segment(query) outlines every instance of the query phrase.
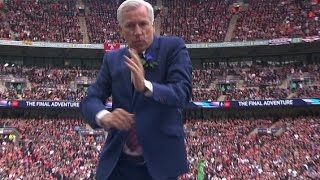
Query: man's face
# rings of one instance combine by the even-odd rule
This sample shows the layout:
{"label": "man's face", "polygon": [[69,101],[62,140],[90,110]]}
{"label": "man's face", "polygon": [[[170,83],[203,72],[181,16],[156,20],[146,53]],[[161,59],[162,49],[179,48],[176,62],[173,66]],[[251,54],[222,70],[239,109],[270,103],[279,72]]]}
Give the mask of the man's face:
{"label": "man's face", "polygon": [[147,49],[151,44],[153,40],[153,35],[155,30],[148,16],[147,8],[143,6],[141,6],[136,9],[131,9],[123,13],[122,22],[120,25],[121,30],[121,34],[129,45],[129,47],[141,52]]}

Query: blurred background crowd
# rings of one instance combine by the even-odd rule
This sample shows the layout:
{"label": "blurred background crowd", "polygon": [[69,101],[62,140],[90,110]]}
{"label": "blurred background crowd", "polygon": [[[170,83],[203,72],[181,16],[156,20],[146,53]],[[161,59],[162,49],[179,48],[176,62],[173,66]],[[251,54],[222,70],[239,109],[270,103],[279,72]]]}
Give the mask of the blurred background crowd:
{"label": "blurred background crowd", "polygon": [[[320,179],[320,114],[318,109],[298,111],[278,108],[276,113],[271,109],[271,114],[264,109],[241,111],[228,111],[224,112],[204,110],[189,110],[185,117],[186,140],[190,172],[180,177],[180,180],[195,180],[200,173],[207,180],[270,179]],[[240,42],[281,38],[320,37],[320,4],[317,0],[152,0],[150,2],[155,8],[155,20],[156,34],[165,36],[176,35],[181,37],[188,43]],[[24,110],[10,110],[2,108],[0,112],[0,179],[11,180],[39,179],[80,180],[93,179],[99,154],[107,135],[104,131],[89,129],[78,113],[65,111],[58,113],[41,110],[36,110],[31,113]],[[309,98],[320,97],[320,64],[306,55],[295,55],[289,56],[275,56],[222,59],[213,58],[205,60],[193,69],[193,86],[192,101],[225,101]],[[116,9],[123,0],[108,1],[104,0],[0,0],[0,39],[4,40],[100,44],[105,43],[122,43],[116,19]],[[99,69],[88,66],[56,66],[45,64],[2,63],[0,60],[0,100],[43,100],[80,101],[86,94],[88,86],[95,80]],[[111,102],[113,98],[108,98],[106,102]]]}

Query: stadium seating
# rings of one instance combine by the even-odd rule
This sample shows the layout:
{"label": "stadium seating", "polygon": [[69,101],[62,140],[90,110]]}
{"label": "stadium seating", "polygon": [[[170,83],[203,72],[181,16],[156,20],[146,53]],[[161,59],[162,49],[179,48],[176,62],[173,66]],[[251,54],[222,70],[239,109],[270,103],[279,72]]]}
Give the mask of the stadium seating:
{"label": "stadium seating", "polygon": [[[299,67],[294,64],[272,65],[266,65],[262,66],[258,64],[244,65],[240,63],[227,67],[223,65],[215,66],[205,63],[203,69],[193,69],[193,88],[192,101],[212,101],[221,100],[276,99],[297,98],[320,97],[320,92],[319,78],[320,76],[320,67],[319,63],[312,63],[305,67]],[[99,70],[95,70],[76,68],[53,68],[15,66],[16,67],[5,67],[1,64],[2,68],[0,71],[0,77],[6,77],[13,78],[26,77],[26,82],[20,85],[23,87],[20,92],[14,84],[8,82],[4,88],[0,88],[0,99],[49,100],[60,100],[79,101],[86,95],[87,87],[77,83],[84,81],[90,82],[94,80]],[[305,81],[299,81],[302,77]]]}
{"label": "stadium seating", "polygon": [[[217,0],[213,1],[205,0],[200,1],[190,0],[164,0],[160,1],[152,0],[151,4],[156,7],[156,15],[160,30],[159,34],[164,35],[176,35],[182,37],[187,43],[216,42],[222,42],[226,40],[241,41],[312,36],[320,34],[319,22],[320,10],[320,3],[316,4],[311,1],[306,0],[302,1],[292,0],[281,1],[275,0],[264,0],[260,1],[252,0],[245,1],[241,6],[241,10],[236,13],[232,11],[233,4],[236,0]],[[16,0],[14,1],[7,1],[0,7],[0,38],[5,39],[58,42],[79,43],[83,42],[84,37],[88,36],[90,43],[118,42],[123,43],[123,39],[120,37],[118,24],[116,18],[116,12],[117,8],[122,1],[84,0],[82,4],[74,0],[62,1],[38,1]],[[227,40],[227,36],[228,30],[230,30],[231,38]],[[80,14],[79,5],[83,6],[84,10]],[[83,15],[85,22],[80,22]],[[81,28],[80,23],[87,25]],[[234,17],[234,21],[230,21]]]}
{"label": "stadium seating", "polygon": [[[263,0],[259,1],[253,0],[248,1],[249,6],[247,10],[241,13],[239,18],[233,40],[236,41],[250,40],[283,38],[302,37],[314,35],[319,35],[319,30],[318,20],[320,13],[319,9],[320,5],[312,5],[311,1],[305,1],[289,0],[285,1],[271,0]],[[313,15],[309,14],[312,13]]]}
{"label": "stadium seating", "polygon": [[4,137],[0,139],[1,146],[0,153],[0,179],[66,179],[93,179],[99,152],[104,142],[104,136],[82,136],[76,131],[76,127],[84,127],[83,123],[78,119],[48,119],[44,118],[32,119],[14,118],[16,119],[5,118],[7,119],[0,119],[0,125],[6,127],[14,127],[19,129],[22,137],[17,145],[8,140],[8,138]]}
{"label": "stadium seating", "polygon": [[[178,180],[193,180],[197,178],[199,162],[204,161],[204,175],[207,180],[228,179],[320,179],[320,115],[313,117],[308,116],[272,118],[227,118],[222,116],[216,119],[202,117],[202,119],[187,117],[185,125],[188,160],[190,164],[190,172],[181,176]],[[320,35],[319,17],[320,13],[320,3],[316,0],[243,0],[244,4],[239,12],[232,11],[231,7],[237,0],[150,0],[151,4],[158,7],[158,13],[155,25],[159,25],[159,34],[166,36],[173,35],[181,36],[188,43],[212,43],[225,41],[228,33],[231,34],[230,41],[246,41],[266,39],[301,37]],[[1,108],[0,115],[0,179],[34,180],[41,179],[77,179],[90,180],[94,178],[98,157],[106,136],[82,134],[80,130],[86,126],[81,118],[51,118],[45,117],[27,118],[22,115],[18,118],[6,117]],[[194,68],[192,73],[193,83],[192,101],[264,100],[320,97],[320,62],[310,62],[310,58],[291,56],[271,60],[266,57],[253,57],[248,60],[209,60]],[[74,43],[84,43],[84,37],[88,36],[88,43],[125,42],[120,36],[115,12],[122,0],[107,1],[103,0],[58,0],[54,1],[4,0],[0,5],[0,40],[6,40],[55,42]],[[99,70],[80,67],[57,67],[21,65],[7,66],[0,64],[0,100],[12,99],[23,100],[47,100],[80,101],[86,95],[89,84],[95,80]],[[16,143],[15,137],[3,133],[3,128],[15,127],[21,132],[21,139]],[[84,12],[78,9],[79,2],[83,2]],[[233,24],[236,29],[228,32]],[[112,102],[111,96],[106,102]]]}
{"label": "stadium seating", "polygon": [[[319,178],[320,164],[319,138],[320,128],[320,119],[313,117],[298,117],[293,119],[283,118],[276,121],[269,119],[194,119],[188,119],[185,127],[188,131],[186,139],[190,172],[180,177],[180,180],[196,179],[198,165],[201,159],[205,161],[204,168],[206,179],[280,179],[285,178],[294,179]],[[0,141],[1,146],[0,153],[0,179],[34,179],[38,177],[49,179],[58,179],[62,177],[69,179],[93,179],[99,152],[104,142],[104,136],[80,136],[78,129],[85,126],[80,119],[48,118],[35,119],[15,118],[0,118],[0,126],[19,128],[21,135],[21,139],[18,146],[13,144],[12,140],[8,140],[8,137],[1,136]],[[271,129],[272,127],[279,130],[273,133],[269,131],[261,134],[257,129]]]}
{"label": "stadium seating", "polygon": [[[197,175],[198,164],[200,160],[205,160],[204,170],[205,174],[205,179],[299,179],[316,179],[320,177],[319,172],[320,168],[319,164],[320,160],[318,137],[320,119],[309,117],[303,118],[281,119],[274,123],[270,120],[266,119],[233,119],[223,120],[219,119],[195,120],[190,120],[185,126],[192,127],[187,138],[188,152],[191,171],[179,179],[184,180],[194,179]],[[260,134],[254,131],[257,127],[280,127],[281,132],[273,134]]]}
{"label": "stadium seating", "polygon": [[[78,16],[78,12],[75,5],[75,0],[71,0],[63,1],[65,0],[55,1],[38,1],[19,0],[15,1],[6,1],[5,5],[5,9],[6,13],[4,14],[5,18],[3,19],[1,24],[8,24],[10,28],[9,33],[10,39],[22,41],[22,40],[41,41],[77,43],[81,43],[83,39],[83,35],[80,29]],[[5,38],[8,38],[8,35],[5,35]]]}

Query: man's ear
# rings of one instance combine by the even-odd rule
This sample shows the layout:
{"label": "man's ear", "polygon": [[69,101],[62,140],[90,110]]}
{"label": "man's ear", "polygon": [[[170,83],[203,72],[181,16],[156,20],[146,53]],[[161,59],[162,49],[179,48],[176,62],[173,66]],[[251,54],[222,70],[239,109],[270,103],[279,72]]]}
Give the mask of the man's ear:
{"label": "man's ear", "polygon": [[153,33],[155,33],[155,24],[154,22],[152,26],[153,28]]}
{"label": "man's ear", "polygon": [[123,29],[119,24],[119,29],[120,37],[123,38],[124,38],[123,33]]}

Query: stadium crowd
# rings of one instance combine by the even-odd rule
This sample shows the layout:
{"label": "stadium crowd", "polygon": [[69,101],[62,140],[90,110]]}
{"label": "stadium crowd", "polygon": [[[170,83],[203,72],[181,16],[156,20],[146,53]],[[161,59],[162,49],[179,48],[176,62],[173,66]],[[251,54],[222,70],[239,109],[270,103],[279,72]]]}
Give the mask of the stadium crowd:
{"label": "stadium crowd", "polygon": [[[287,118],[279,119],[277,123],[267,119],[230,119],[226,120],[216,119],[208,119],[203,121],[195,120],[191,120],[185,125],[192,128],[191,132],[187,138],[188,152],[188,157],[192,171],[188,174],[184,175],[181,179],[194,179],[197,175],[197,169],[199,161],[205,160],[204,170],[205,174],[205,179],[211,180],[220,179],[314,179],[320,179],[320,146],[319,142],[320,124],[320,119],[311,117],[301,117],[299,118]],[[271,132],[255,132],[254,129],[263,128],[278,128],[277,133]]]}
{"label": "stadium crowd", "polygon": [[5,6],[5,13],[0,15],[5,18],[1,18],[1,24],[7,25],[2,34],[2,38],[10,38],[14,40],[22,41],[24,40],[29,41],[60,42],[77,43],[81,43],[83,39],[83,35],[80,29],[78,14],[78,11],[75,6],[76,0],[44,1],[12,0],[14,1],[6,1]]}
{"label": "stadium crowd", "polygon": [[16,99],[23,99],[46,100],[59,100],[80,101],[84,96],[87,90],[83,86],[87,82],[95,78],[97,74],[97,70],[82,69],[76,68],[51,68],[47,67],[45,68],[33,66],[31,67],[20,66],[8,67],[3,68],[3,64],[0,70],[0,75],[3,77],[11,77],[8,79],[27,77],[27,79],[23,84],[23,88],[19,94],[15,86],[11,83],[7,83],[7,87],[4,91],[0,93],[0,98],[5,99],[9,98]]}
{"label": "stadium crowd", "polygon": [[234,34],[233,41],[253,40],[260,39],[290,38],[295,37],[302,37],[316,35],[320,34],[319,22],[320,10],[320,4],[313,4],[312,1],[306,0],[285,0],[281,1],[277,0],[262,0],[258,1],[254,0],[249,0],[248,2],[249,6],[247,10],[239,13],[239,19],[237,22],[237,27]]}
{"label": "stadium crowd", "polygon": [[104,142],[104,136],[82,136],[76,131],[77,127],[82,127],[83,123],[78,119],[65,119],[61,118],[55,119],[42,118],[42,119],[4,118],[0,119],[0,127],[13,127],[18,129],[21,134],[20,140],[14,139],[8,140],[8,137],[4,136],[0,141],[1,145],[0,154],[0,179],[55,179],[92,179],[94,175],[98,154]]}
{"label": "stadium crowd", "polygon": [[86,20],[89,36],[91,43],[103,43],[107,40],[109,40],[113,42],[118,42],[116,41],[122,42],[121,38],[120,37],[118,26],[116,18],[116,13],[117,8],[120,4],[119,5],[119,1],[112,1],[92,0],[88,0],[84,2],[86,2],[86,6],[90,8],[90,13],[86,16]]}
{"label": "stadium crowd", "polygon": [[[240,10],[235,14],[232,10],[232,4],[236,2],[235,0],[214,0],[216,1],[204,0],[199,1],[191,0],[165,0],[161,1],[151,0],[151,4],[156,7],[156,16],[160,18],[159,25],[161,35],[177,35],[183,37],[187,43],[214,42],[221,42],[225,41],[228,29],[231,29],[231,41],[239,41],[281,38],[302,37],[320,35],[319,21],[320,11],[320,3],[315,1],[305,0],[264,0],[260,1],[252,0],[245,1],[244,5],[240,6]],[[5,1],[0,7],[0,39],[59,42],[78,43],[83,43],[84,32],[88,32],[89,42],[93,43],[116,42],[124,42],[118,31],[118,27],[116,17],[116,9],[122,1],[83,0],[83,13],[77,7],[78,3],[76,0],[40,1],[14,0],[12,1]],[[80,28],[80,19],[83,15],[86,26]],[[232,17],[236,17],[236,21],[232,21]],[[231,27],[235,26],[234,31]]]}
{"label": "stadium crowd", "polygon": [[[180,177],[180,180],[193,180],[197,178],[199,162],[204,162],[204,175],[206,180],[227,179],[320,179],[320,116],[312,117],[281,118],[277,120],[251,118],[215,119],[188,119],[185,125],[187,133],[186,139],[190,172]],[[213,42],[221,42],[225,40],[232,17],[238,15],[231,41],[300,37],[320,35],[319,17],[320,13],[320,4],[309,0],[246,0],[247,6],[239,12],[235,14],[229,9],[234,0],[199,1],[189,0],[162,0],[160,16],[161,20],[160,35],[179,35],[188,43]],[[100,150],[105,140],[105,136],[83,136],[77,128],[86,126],[81,119],[51,118],[6,118],[0,117],[0,127],[15,127],[21,134],[21,139],[17,140],[15,136],[0,134],[0,179],[8,180],[15,179],[93,179]],[[236,63],[204,63],[202,67],[193,69],[193,101],[300,98],[320,97],[320,63],[263,64],[240,61]],[[0,39],[54,42],[82,43],[84,35],[79,24],[80,13],[75,0],[41,1],[13,0],[0,2]],[[0,80],[6,80],[3,87],[0,83],[0,99],[49,100],[58,100],[79,101],[85,96],[88,84],[94,80],[97,74],[97,70],[77,68],[67,68],[24,66],[5,66],[0,63]],[[85,10],[84,14],[90,43],[123,42],[119,35],[115,12],[121,1],[84,0]],[[151,0],[152,5],[158,5],[159,1]],[[11,82],[18,79],[23,81]]]}
{"label": "stadium crowd", "polygon": [[[320,97],[320,67],[319,63],[303,64],[303,62],[275,65],[269,64],[265,65],[249,63],[234,62],[231,64],[226,64],[204,63],[204,67],[200,69],[195,68],[193,71],[193,92],[192,101],[199,101],[234,100],[265,99]],[[29,67],[23,66],[5,67],[0,64],[0,79],[7,79],[6,85],[0,87],[0,99],[22,99],[45,100],[59,100],[80,101],[86,93],[87,87],[90,82],[93,82],[97,74],[98,70],[75,68],[67,68],[39,67],[33,66]],[[11,83],[11,79],[20,78],[25,80],[19,85],[20,90],[15,83]]]}
{"label": "stadium crowd", "polygon": [[[186,142],[191,172],[182,176],[179,180],[191,180],[196,179],[199,161],[204,160],[204,169],[205,179],[211,180],[220,179],[314,179],[320,178],[320,119],[313,117],[301,117],[297,118],[281,118],[276,121],[269,119],[240,118],[232,119],[189,119],[185,125],[188,130]],[[48,118],[37,119],[17,118],[0,118],[0,127],[15,127],[21,132],[21,138],[17,143],[15,138],[8,140],[8,136],[1,136],[0,141],[1,145],[0,154],[0,178],[5,180],[16,179],[93,179],[99,152],[105,140],[105,136],[81,136],[76,128],[85,126],[80,119]],[[276,128],[276,132],[266,130],[259,132],[258,128]]]}
{"label": "stadium crowd", "polygon": [[181,37],[188,43],[211,42],[223,42],[228,29],[228,25],[231,18],[231,13],[228,9],[228,5],[227,1],[210,1],[174,0],[176,1],[168,0],[163,1],[163,6],[168,8],[168,13],[163,19],[162,17],[161,32],[162,35],[177,35]]}

